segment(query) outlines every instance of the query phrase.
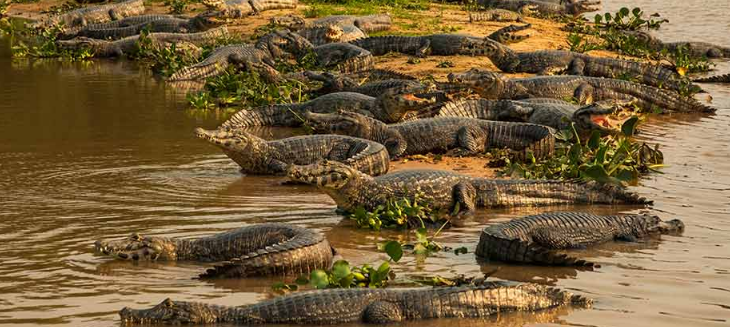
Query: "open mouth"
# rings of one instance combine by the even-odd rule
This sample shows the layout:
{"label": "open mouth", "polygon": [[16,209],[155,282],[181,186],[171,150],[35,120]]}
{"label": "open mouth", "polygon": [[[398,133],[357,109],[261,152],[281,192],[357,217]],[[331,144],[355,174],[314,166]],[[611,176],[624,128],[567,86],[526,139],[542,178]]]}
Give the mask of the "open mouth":
{"label": "open mouth", "polygon": [[634,115],[630,112],[624,111],[618,111],[620,112],[609,114],[591,114],[590,117],[591,122],[597,126],[607,129],[617,130],[621,128],[624,123]]}

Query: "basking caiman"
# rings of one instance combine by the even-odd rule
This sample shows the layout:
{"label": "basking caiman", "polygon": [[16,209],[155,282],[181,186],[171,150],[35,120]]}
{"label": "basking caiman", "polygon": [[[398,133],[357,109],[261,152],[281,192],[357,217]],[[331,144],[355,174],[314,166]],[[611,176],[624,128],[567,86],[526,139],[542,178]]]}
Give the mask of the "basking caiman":
{"label": "basking caiman", "polygon": [[224,131],[208,131],[198,127],[195,131],[196,136],[222,149],[224,153],[239,165],[243,173],[260,174],[285,175],[287,167],[292,164],[300,165],[313,163],[323,159],[338,161],[347,164],[364,173],[375,176],[386,173],[389,167],[389,157],[387,151],[380,143],[358,138],[339,135],[314,135],[298,136],[272,141],[267,141],[242,130]]}
{"label": "basking caiman", "polygon": [[[62,40],[56,41],[56,45],[61,49],[66,50],[78,50],[87,49],[91,51],[95,57],[118,57],[133,54],[139,51],[141,35],[136,35],[114,41],[79,37],[69,40]],[[158,48],[163,48],[168,47],[174,44],[177,46],[183,44],[198,46],[209,45],[213,44],[219,39],[228,35],[228,29],[224,26],[197,33],[151,33],[146,36],[152,46]]]}
{"label": "basking caiman", "polygon": [[[356,74],[341,74],[337,75],[329,72],[319,72],[307,71],[303,73],[305,80],[321,82],[322,86],[314,92],[317,94],[327,94],[337,92],[353,92],[375,97],[379,96],[389,90],[395,89],[400,90],[421,88],[427,86],[422,83],[406,75],[397,72],[385,70],[371,70]],[[362,80],[369,80],[363,84],[358,83]]]}
{"label": "basking caiman", "polygon": [[398,92],[390,91],[376,98],[358,93],[348,92],[341,92],[324,95],[303,103],[270,105],[249,109],[244,109],[239,111],[221,125],[222,129],[234,129],[255,126],[271,126],[300,127],[304,122],[304,116],[305,112],[326,113],[341,110],[358,112],[385,122],[399,122],[409,111],[417,111],[436,102],[434,98],[419,98],[415,92]]}
{"label": "basking caiman", "polygon": [[531,5],[521,7],[519,12],[511,10],[501,9],[490,9],[483,11],[469,12],[469,22],[487,21],[506,22],[524,22],[523,16],[529,16],[534,14],[537,10],[537,6]]}
{"label": "basking caiman", "polygon": [[211,262],[222,261],[220,264],[204,273],[200,277],[234,277],[284,275],[308,273],[316,269],[328,269],[332,262],[333,250],[324,236],[311,230],[288,224],[268,223],[248,226],[230,231],[196,239],[184,239],[150,236],[142,236],[136,233],[125,239],[119,240],[95,242],[95,249],[99,253],[127,260],[159,260],[180,261],[185,260]]}
{"label": "basking caiman", "polygon": [[436,170],[406,170],[375,177],[364,174],[344,164],[332,161],[325,161],[311,165],[290,167],[287,176],[294,181],[316,185],[331,197],[342,210],[351,212],[360,207],[370,211],[392,199],[407,198],[412,201],[418,196],[419,202],[427,203],[436,210],[444,209],[459,215],[470,214],[478,207],[508,207],[567,204],[572,203],[607,204],[647,204],[651,202],[618,186],[590,182],[582,183],[548,180],[501,180],[471,177],[448,171]]}
{"label": "basking caiman", "polygon": [[[599,101],[586,105],[576,105],[559,99],[543,98],[531,98],[519,100],[492,100],[480,98],[481,99],[468,99],[444,103],[433,116],[438,117],[465,117],[496,121],[517,121],[548,126],[558,130],[569,128],[572,122],[579,132],[588,132],[596,130],[604,134],[611,134],[619,132],[622,125],[630,116],[622,114],[621,108],[631,104],[631,102],[612,100]],[[430,113],[425,113],[419,117],[428,117]]]}
{"label": "basking caiman", "polygon": [[296,8],[298,1],[296,0],[203,0],[202,4],[208,8],[208,12],[204,13],[204,15],[209,17],[232,18],[240,18],[259,13],[266,10],[283,9],[291,9]]}
{"label": "basking caiman", "polygon": [[693,82],[702,83],[730,83],[730,74],[721,74],[723,75],[718,75],[699,78],[696,78],[692,80]]}
{"label": "basking caiman", "polygon": [[72,38],[78,36],[100,39],[110,39],[114,40],[136,35],[145,30],[151,33],[190,33],[201,32],[220,25],[206,17],[198,16],[191,18],[182,18],[170,15],[142,15],[140,16],[134,16],[111,22],[87,25],[82,27],[71,29],[64,32],[61,38],[66,39]]}
{"label": "basking caiman", "polygon": [[145,10],[143,0],[128,0],[125,1],[95,6],[90,6],[78,9],[61,14],[52,16],[34,23],[30,26],[33,28],[47,28],[60,24],[64,28],[73,28],[79,26],[84,26],[89,24],[102,23],[116,20],[120,20],[126,17],[143,14]]}
{"label": "basking caiman", "polygon": [[484,46],[490,47],[485,53],[495,65],[502,71],[508,73],[531,73],[543,75],[561,74],[611,78],[634,79],[644,84],[678,91],[689,87],[691,82],[674,71],[659,65],[614,58],[596,57],[581,53],[557,50],[545,50],[526,52],[516,52],[499,43],[492,43]]}
{"label": "basking caiman", "polygon": [[304,117],[309,125],[318,133],[342,134],[375,141],[385,146],[392,159],[407,155],[434,153],[443,153],[450,150],[458,150],[455,154],[468,155],[483,153],[489,149],[502,148],[523,152],[530,151],[537,158],[547,157],[553,154],[555,145],[554,129],[537,124],[489,121],[472,118],[450,117],[428,118],[388,125],[380,121],[352,112],[340,112],[328,114],[306,113]]}
{"label": "basking caiman", "polygon": [[633,241],[654,234],[663,234],[683,231],[685,225],[679,220],[662,221],[658,216],[646,214],[635,214],[603,216],[580,212],[553,212],[515,219],[505,223],[489,226],[483,230],[476,251],[477,256],[508,262],[551,265],[594,266],[594,263],[555,251],[560,249],[579,248],[613,240]]}
{"label": "basking caiman", "polygon": [[336,289],[302,292],[284,296],[245,306],[220,306],[201,303],[166,300],[150,309],[135,310],[126,307],[119,312],[123,324],[204,324],[227,323],[242,325],[269,324],[328,325],[359,322],[381,324],[424,319],[449,318],[481,318],[512,311],[535,311],[567,305],[589,307],[593,301],[582,296],[550,287],[534,284],[514,284],[490,282],[472,286],[394,289],[372,289],[368,288]]}
{"label": "basking caiman", "polygon": [[270,18],[271,24],[282,26],[292,29],[309,40],[314,46],[335,42],[347,42],[361,38],[367,37],[366,33],[386,30],[390,28],[391,24],[391,19],[389,15],[385,14],[378,14],[365,16],[337,15],[321,18],[307,23],[302,17],[294,15],[289,15]]}
{"label": "basking caiman", "polygon": [[516,11],[522,11],[528,6],[535,7],[532,10],[544,15],[571,15],[578,16],[584,13],[600,10],[601,0],[479,0],[477,4],[490,8],[498,8]]}
{"label": "basking caiman", "polygon": [[[528,24],[524,26],[509,26],[494,33],[489,37],[481,37],[456,34],[437,34],[421,36],[393,36],[395,35],[369,37],[349,42],[349,43],[369,51],[376,56],[384,55],[391,52],[396,52],[419,57],[425,57],[429,55],[441,55],[445,56],[454,55],[485,55],[492,48],[491,44],[503,40],[515,40],[525,37],[511,34],[513,32],[522,30],[532,27]],[[499,40],[493,40],[490,37],[493,37]]]}
{"label": "basking caiman", "polygon": [[717,109],[705,105],[690,97],[683,96],[678,93],[632,82],[616,79],[580,76],[543,76],[509,79],[500,74],[473,68],[464,73],[457,74],[449,73],[449,82],[455,86],[460,85],[471,89],[478,93],[481,97],[491,99],[521,99],[535,97],[539,97],[559,99],[575,99],[580,103],[590,103],[594,101],[617,99],[624,101],[636,101],[636,105],[641,109],[650,112],[658,111],[665,112],[713,112]]}

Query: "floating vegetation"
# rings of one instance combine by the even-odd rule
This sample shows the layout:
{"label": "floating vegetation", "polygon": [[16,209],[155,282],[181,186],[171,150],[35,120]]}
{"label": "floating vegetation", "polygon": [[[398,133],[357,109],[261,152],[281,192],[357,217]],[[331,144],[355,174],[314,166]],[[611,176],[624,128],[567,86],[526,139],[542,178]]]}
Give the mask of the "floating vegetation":
{"label": "floating vegetation", "polygon": [[388,199],[385,206],[380,205],[371,212],[361,207],[354,210],[348,217],[354,220],[360,228],[367,228],[377,230],[384,228],[424,227],[428,226],[439,225],[445,221],[448,215],[444,212],[435,210],[426,202],[421,200],[421,196],[417,196],[412,200],[407,198],[393,199]]}
{"label": "floating vegetation", "polygon": [[353,288],[358,287],[377,288],[381,288],[387,285],[388,281],[395,279],[395,273],[391,270],[389,262],[384,262],[376,267],[375,265],[365,264],[359,267],[351,266],[346,260],[340,260],[335,262],[330,270],[314,270],[307,276],[301,276],[296,279],[294,283],[290,284],[282,282],[275,283],[272,287],[273,290],[278,292],[297,291],[300,286],[309,286],[316,289],[337,288]]}
{"label": "floating vegetation", "polygon": [[632,117],[623,124],[621,133],[601,138],[599,131],[594,131],[586,142],[582,142],[574,126],[570,129],[561,132],[558,137],[565,142],[557,147],[555,155],[549,158],[538,160],[531,156],[524,162],[517,161],[503,154],[496,154],[495,157],[500,158],[505,163],[498,172],[500,175],[531,179],[559,179],[563,180],[580,179],[588,181],[592,180],[605,183],[620,184],[627,184],[637,180],[641,174],[654,171],[661,167],[663,162],[663,155],[657,145],[653,148],[642,142],[637,142],[632,139],[639,117]]}
{"label": "floating vegetation", "polygon": [[602,14],[596,14],[594,18],[594,22],[596,26],[607,29],[612,28],[618,30],[625,30],[632,31],[639,30],[643,28],[650,29],[659,29],[663,23],[669,22],[667,19],[661,18],[660,14],[656,13],[653,14],[648,17],[644,17],[644,12],[639,8],[634,8],[630,10],[626,7],[622,7],[619,11],[613,14],[609,13]]}

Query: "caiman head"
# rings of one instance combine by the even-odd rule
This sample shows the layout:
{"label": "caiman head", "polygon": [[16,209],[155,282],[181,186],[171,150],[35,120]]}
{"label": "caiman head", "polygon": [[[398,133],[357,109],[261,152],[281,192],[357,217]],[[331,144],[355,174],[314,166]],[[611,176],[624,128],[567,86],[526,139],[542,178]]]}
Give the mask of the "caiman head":
{"label": "caiman head", "polygon": [[207,130],[200,128],[195,128],[195,135],[199,138],[205,140],[214,145],[222,149],[224,153],[237,163],[243,167],[251,165],[251,161],[255,158],[265,157],[269,150],[266,141],[254,135],[241,130],[231,129],[233,130]]}
{"label": "caiman head", "polygon": [[563,1],[568,13],[577,16],[587,12],[591,12],[600,10],[601,0],[566,0]]}
{"label": "caiman head", "polygon": [[392,88],[385,91],[375,99],[380,108],[384,108],[389,117],[384,120],[376,115],[376,118],[380,119],[387,123],[394,123],[400,121],[407,113],[424,110],[424,109],[446,100],[446,95],[436,89],[434,85],[421,85],[419,86],[412,86],[401,88]]}
{"label": "caiman head", "polygon": [[76,50],[80,50],[87,49],[91,50],[95,52],[105,44],[109,43],[109,41],[99,39],[95,39],[86,37],[78,37],[68,40],[59,40],[55,42],[56,45],[60,51],[67,50],[71,51]]}
{"label": "caiman head", "polygon": [[575,123],[578,130],[589,132],[597,129],[603,135],[620,133],[622,125],[633,115],[629,112],[622,109],[636,102],[634,101],[617,101],[601,101],[586,105],[575,111],[571,120]]}
{"label": "caiman head", "polygon": [[337,25],[328,25],[326,30],[325,37],[326,38],[328,42],[340,42],[344,34],[343,28]]}
{"label": "caiman head", "polygon": [[351,89],[356,87],[359,85],[357,81],[344,75],[345,74],[336,75],[329,72],[320,73],[311,71],[305,71],[304,74],[309,80],[321,82],[323,86],[313,92],[320,95],[343,91],[347,89]]}
{"label": "caiman head", "polygon": [[539,9],[537,5],[533,5],[527,4],[528,5],[524,5],[518,9],[518,11],[521,15],[528,16],[535,16],[533,15],[539,14]]}
{"label": "caiman head", "polygon": [[143,261],[148,260],[152,261],[157,260],[168,260],[172,261],[177,260],[176,242],[168,238],[160,237],[144,237],[137,233],[135,233],[125,239],[105,241],[99,240],[95,242],[95,250],[97,253],[107,255],[126,260]]}
{"label": "caiman head", "polygon": [[291,165],[287,172],[287,176],[293,181],[316,185],[321,188],[335,190],[341,189],[358,179],[366,175],[343,163],[327,160],[323,160],[316,163],[308,165]]}
{"label": "caiman head", "polygon": [[296,15],[290,14],[285,15],[273,17],[270,20],[270,24],[285,27],[294,30],[296,30],[304,27],[306,23],[303,17]]}
{"label": "caiman head", "polygon": [[685,227],[684,223],[677,219],[670,220],[666,221],[662,221],[658,216],[645,213],[641,216],[644,227],[644,230],[649,233],[656,234],[678,234],[683,232]]}
{"label": "caiman head", "polygon": [[263,36],[259,40],[256,44],[256,48],[268,50],[274,58],[281,58],[288,54],[290,54],[296,57],[301,57],[308,53],[313,49],[313,45],[307,39],[302,36],[287,29],[281,29]]}
{"label": "caiman head", "polygon": [[218,27],[224,24],[223,21],[217,20],[213,17],[208,16],[203,14],[199,14],[191,19],[190,21],[196,30],[203,31]]}
{"label": "caiman head", "polygon": [[121,319],[122,325],[138,325],[167,324],[171,325],[190,324],[208,324],[218,322],[221,315],[220,310],[218,306],[192,302],[174,301],[168,298],[163,301],[159,304],[149,309],[133,309],[126,307],[122,309],[119,313]]}
{"label": "caiman head", "polygon": [[471,89],[483,98],[490,99],[498,99],[505,89],[508,79],[501,74],[475,68],[473,68],[463,73],[450,73],[448,76],[449,83],[455,86],[465,88]]}

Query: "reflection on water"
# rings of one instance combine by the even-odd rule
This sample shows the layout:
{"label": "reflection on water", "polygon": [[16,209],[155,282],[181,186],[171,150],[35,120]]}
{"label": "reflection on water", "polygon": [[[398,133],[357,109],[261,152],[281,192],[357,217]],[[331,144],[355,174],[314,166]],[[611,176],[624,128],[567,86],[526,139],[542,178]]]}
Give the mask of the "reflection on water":
{"label": "reflection on water", "polygon": [[[148,307],[167,297],[229,305],[243,305],[273,296],[268,286],[279,278],[204,281],[193,278],[208,266],[196,263],[138,263],[115,261],[92,255],[94,239],[123,237],[133,232],[180,237],[198,237],[253,223],[278,221],[295,223],[324,232],[341,256],[356,265],[385,259],[384,255],[375,251],[374,244],[383,239],[408,239],[409,233],[389,231],[378,233],[360,230],[334,213],[333,202],[310,186],[281,184],[282,178],[242,176],[235,165],[215,148],[192,136],[194,127],[214,128],[225,116],[221,114],[193,115],[186,113],[184,95],[151,78],[132,63],[121,61],[80,65],[49,61],[12,63],[5,43],[0,47],[0,113],[0,247],[0,324],[24,325],[63,324],[78,326],[117,325],[117,311],[124,306]],[[682,218],[688,227],[683,235],[632,243],[613,243],[574,253],[603,265],[597,270],[513,265],[496,262],[478,262],[473,254],[482,227],[518,216],[543,212],[542,208],[482,211],[472,220],[442,233],[436,240],[449,247],[467,246],[469,254],[459,255],[443,252],[424,260],[407,255],[394,268],[401,279],[413,274],[474,275],[491,272],[496,279],[545,283],[584,293],[597,300],[593,310],[562,309],[535,314],[505,314],[486,321],[456,320],[447,323],[456,326],[514,326],[552,324],[595,325],[726,325],[730,318],[730,219],[730,113],[730,87],[707,85],[719,110],[714,116],[655,116],[642,128],[642,137],[662,145],[668,165],[663,172],[649,177],[635,190],[656,201],[653,209],[665,219]],[[650,12],[660,11],[676,26],[703,26],[684,30],[678,39],[697,38],[730,45],[730,38],[702,32],[712,23],[719,29],[728,23],[706,17],[706,10],[687,16],[683,7],[708,1],[687,1],[671,5],[643,0],[636,4]],[[619,207],[562,207],[607,214],[625,210]],[[267,138],[285,137],[298,131],[273,129],[259,131]],[[712,2],[717,15],[730,13],[727,4]],[[434,320],[417,325],[445,325]],[[721,63],[719,68],[730,72],[730,64]],[[693,5],[686,12],[702,9]]]}

